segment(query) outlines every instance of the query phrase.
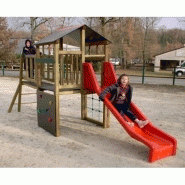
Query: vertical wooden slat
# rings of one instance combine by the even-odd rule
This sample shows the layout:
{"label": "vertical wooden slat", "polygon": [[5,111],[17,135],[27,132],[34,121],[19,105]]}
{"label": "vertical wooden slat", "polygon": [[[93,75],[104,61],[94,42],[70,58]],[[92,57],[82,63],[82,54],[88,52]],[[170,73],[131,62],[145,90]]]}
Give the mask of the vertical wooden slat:
{"label": "vertical wooden slat", "polygon": [[49,69],[50,71],[49,67],[50,63],[47,63],[47,79],[50,79]]}
{"label": "vertical wooden slat", "polygon": [[28,70],[28,58],[26,56],[26,75],[27,79],[29,76],[28,73],[29,75]]}
{"label": "vertical wooden slat", "polygon": [[[45,65],[44,63],[41,63],[41,74],[44,79],[45,77],[45,73],[44,69]],[[44,57],[44,53],[45,49],[44,51],[44,45],[42,45],[42,57]]]}
{"label": "vertical wooden slat", "polygon": [[71,55],[69,55],[69,76],[70,76],[69,80],[70,78],[69,82],[71,82],[71,71],[72,73],[71,68],[71,62],[72,64],[71,60],[71,58],[72,60]]}
{"label": "vertical wooden slat", "polygon": [[[36,70],[36,77],[37,87],[39,88],[41,85],[42,78],[41,75],[41,67],[40,63],[35,64],[37,65]],[[36,46],[36,58],[40,58],[40,50],[39,46]]]}
{"label": "vertical wooden slat", "polygon": [[74,76],[73,63],[73,55],[71,55],[71,82],[73,85],[74,81]]}
{"label": "vertical wooden slat", "polygon": [[98,45],[96,45],[96,55],[98,55]]}
{"label": "vertical wooden slat", "polygon": [[78,74],[79,72],[78,76],[79,82],[81,85],[81,55],[79,55],[78,64]]}
{"label": "vertical wooden slat", "polygon": [[53,64],[50,64],[50,72],[51,80],[54,80],[54,73],[53,68]]}
{"label": "vertical wooden slat", "polygon": [[[47,79],[50,79],[50,66],[49,68],[50,64],[51,63],[47,63]],[[49,59],[51,56],[50,48],[51,46],[49,43],[48,47],[48,51]]]}
{"label": "vertical wooden slat", "polygon": [[79,66],[78,62],[79,58],[77,54],[76,56],[76,84],[78,84],[79,78]]}
{"label": "vertical wooden slat", "polygon": [[50,48],[51,45],[49,43],[48,47],[48,51],[49,59],[51,55]]}
{"label": "vertical wooden slat", "polygon": [[30,78],[33,79],[33,58],[30,58]]}
{"label": "vertical wooden slat", "polygon": [[34,79],[36,83],[36,70],[37,66],[36,63],[36,59],[35,57],[33,61],[34,63]]}
{"label": "vertical wooden slat", "polygon": [[64,66],[64,61],[63,63],[64,58],[62,54],[61,56],[60,61],[60,84],[63,85],[64,83],[64,68],[63,70]]}
{"label": "vertical wooden slat", "polygon": [[69,83],[68,70],[68,61],[69,63],[68,59],[68,55],[66,55],[66,76],[67,86]]}

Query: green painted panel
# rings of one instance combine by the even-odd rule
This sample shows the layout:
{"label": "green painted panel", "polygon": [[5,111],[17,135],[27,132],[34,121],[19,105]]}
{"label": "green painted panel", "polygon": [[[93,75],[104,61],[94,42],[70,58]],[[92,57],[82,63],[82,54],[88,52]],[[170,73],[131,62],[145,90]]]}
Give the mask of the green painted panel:
{"label": "green painted panel", "polygon": [[52,58],[36,58],[36,62],[39,63],[54,63],[54,59]]}

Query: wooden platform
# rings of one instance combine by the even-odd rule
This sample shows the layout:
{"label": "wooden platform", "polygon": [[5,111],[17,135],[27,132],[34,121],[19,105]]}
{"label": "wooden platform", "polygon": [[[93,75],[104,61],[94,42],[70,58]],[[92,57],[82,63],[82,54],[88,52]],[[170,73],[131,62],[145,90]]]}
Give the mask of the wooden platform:
{"label": "wooden platform", "polygon": [[[71,94],[80,93],[81,91],[81,89],[77,87],[75,88],[63,88],[59,89],[59,91],[60,95],[65,94]],[[55,87],[54,84],[46,82],[42,82],[41,85],[41,87],[39,87],[39,90],[43,91],[47,90],[53,92],[55,91]],[[37,85],[33,82],[27,81],[23,81],[23,85],[26,85],[32,88],[37,89]]]}

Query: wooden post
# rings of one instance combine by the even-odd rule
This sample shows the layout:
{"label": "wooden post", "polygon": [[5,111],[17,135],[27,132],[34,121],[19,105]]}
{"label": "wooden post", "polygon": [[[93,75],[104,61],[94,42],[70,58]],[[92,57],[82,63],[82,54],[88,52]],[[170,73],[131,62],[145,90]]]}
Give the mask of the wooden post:
{"label": "wooden post", "polygon": [[55,61],[54,66],[54,77],[55,89],[54,94],[56,102],[56,124],[55,122],[56,126],[56,137],[59,137],[61,135],[60,124],[59,126],[60,113],[59,108],[60,110],[60,104],[59,89],[59,40],[57,41],[56,42],[54,46],[54,57]]}
{"label": "wooden post", "polygon": [[[42,79],[45,78],[45,75],[44,66],[46,64],[42,63],[41,63],[41,75]],[[44,49],[45,45],[42,45],[42,56],[44,59],[45,49],[45,47]]]}
{"label": "wooden post", "polygon": [[18,104],[18,112],[22,111],[21,110],[21,101],[22,87],[22,83],[23,69],[23,62],[24,58],[22,54],[20,64],[20,68],[19,83],[19,87],[20,85],[19,89]]}
{"label": "wooden post", "polygon": [[[41,75],[41,64],[39,63],[36,64],[35,74],[36,76],[35,77],[38,89],[41,85],[41,80],[42,82]],[[40,52],[38,44],[36,47],[36,58],[40,58]]]}
{"label": "wooden post", "polygon": [[[110,112],[106,106],[105,105],[104,103],[103,106],[103,127],[105,128],[109,128],[110,126]],[[107,45],[104,45],[104,47],[105,61],[109,60],[108,59],[107,50]],[[101,70],[102,70],[101,73],[101,83],[103,83],[102,78],[103,80],[103,61],[101,67],[102,67]]]}
{"label": "wooden post", "polygon": [[19,84],[14,95],[11,103],[9,107],[8,112],[9,113],[11,112],[17,97],[18,95],[18,112],[22,111],[21,110],[21,99],[22,87],[22,83],[23,69],[23,58],[24,60],[23,56],[21,56],[20,67],[19,82]]}
{"label": "wooden post", "polygon": [[87,95],[86,95],[84,90],[83,89],[83,71],[82,66],[85,61],[85,27],[83,27],[81,31],[81,47],[82,55],[81,70],[81,119],[84,120],[87,116]]}

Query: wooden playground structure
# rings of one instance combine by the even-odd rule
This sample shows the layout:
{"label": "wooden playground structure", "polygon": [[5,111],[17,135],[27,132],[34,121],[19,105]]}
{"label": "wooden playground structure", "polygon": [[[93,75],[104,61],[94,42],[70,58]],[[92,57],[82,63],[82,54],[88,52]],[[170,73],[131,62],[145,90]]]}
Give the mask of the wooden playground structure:
{"label": "wooden playground structure", "polygon": [[[88,117],[87,110],[87,96],[90,92],[84,89],[83,88],[83,74],[82,65],[84,62],[101,61],[101,84],[103,77],[103,62],[108,60],[107,51],[107,46],[110,42],[110,41],[93,30],[86,25],[82,25],[82,26],[64,29],[58,32],[52,34],[36,43],[36,55],[27,55],[22,57],[21,61],[19,83],[8,110],[9,114],[11,112],[17,98],[18,98],[18,112],[21,112],[21,106],[22,86],[26,85],[31,87],[37,89],[37,103],[38,125],[57,137],[61,135],[60,120],[59,122],[60,114],[60,95],[69,94],[81,93],[81,119],[90,121],[101,125],[107,129],[110,125],[110,113],[104,104],[103,107],[103,122],[100,122],[94,119]],[[78,43],[79,49],[70,51],[62,47],[67,37],[68,41],[73,40]],[[95,46],[95,51],[92,55],[91,46]],[[24,62],[26,67],[25,71],[23,73],[23,68]],[[51,93],[47,93],[44,91],[50,91]]]}

